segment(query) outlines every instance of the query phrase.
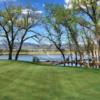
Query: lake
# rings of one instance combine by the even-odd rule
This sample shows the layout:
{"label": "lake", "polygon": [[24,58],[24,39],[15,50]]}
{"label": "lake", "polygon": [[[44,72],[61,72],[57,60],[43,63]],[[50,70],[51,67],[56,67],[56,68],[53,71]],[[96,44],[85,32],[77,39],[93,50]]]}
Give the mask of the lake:
{"label": "lake", "polygon": [[[62,56],[60,55],[20,55],[18,59],[20,61],[27,61],[31,62],[33,58],[33,57],[37,57],[41,60],[39,61],[61,61],[62,60]],[[8,55],[1,55],[0,58],[0,60],[7,60],[8,59]],[[13,56],[13,60],[15,58],[14,54]],[[67,58],[67,55],[66,56]]]}
{"label": "lake", "polygon": [[[19,55],[19,56],[18,60],[21,61],[27,61],[32,62],[33,57],[37,57],[41,60],[39,61],[63,61],[62,56],[60,55]],[[0,58],[0,60],[7,60],[8,59],[8,55],[1,55]],[[67,59],[68,57],[69,56],[70,57],[70,55],[66,55],[65,55]],[[73,60],[75,60],[75,55],[73,55]],[[14,54],[13,56],[13,60],[15,58]],[[85,56],[85,59],[87,59],[87,56]],[[78,58],[79,60],[79,55]],[[68,59],[70,60],[71,58]]]}

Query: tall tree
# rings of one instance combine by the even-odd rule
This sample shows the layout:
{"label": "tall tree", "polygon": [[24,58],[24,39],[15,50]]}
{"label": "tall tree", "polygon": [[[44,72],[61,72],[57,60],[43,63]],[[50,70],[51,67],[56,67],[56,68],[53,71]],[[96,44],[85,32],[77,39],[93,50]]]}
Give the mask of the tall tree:
{"label": "tall tree", "polygon": [[[15,60],[18,60],[19,54],[23,45],[23,43],[27,40],[31,38],[35,38],[36,36],[36,39],[38,34],[36,32],[32,31],[34,27],[38,25],[40,21],[41,17],[41,13],[39,13],[35,10],[32,8],[28,8],[27,7],[26,12],[27,13],[23,14],[20,15],[20,19],[17,20],[17,26],[20,30],[21,27],[21,29],[20,33],[22,34],[17,37],[19,41],[19,47],[15,56]],[[32,33],[31,37],[30,35],[29,37],[28,33]]]}
{"label": "tall tree", "polygon": [[[66,61],[65,52],[65,48],[62,46],[64,46],[66,42],[64,41],[64,37],[65,33],[63,31],[63,27],[59,20],[61,19],[57,19],[54,14],[56,13],[54,12],[58,10],[56,7],[58,6],[54,5],[46,5],[46,17],[44,22],[44,26],[47,32],[47,35],[46,33],[44,37],[48,39],[49,39],[49,40],[56,48],[61,54],[64,62],[67,62]],[[65,63],[64,64],[65,67]]]}
{"label": "tall tree", "polygon": [[92,31],[91,34],[95,34],[95,40],[97,41],[98,49],[98,61],[100,61],[100,31],[99,33],[100,29],[99,31],[100,25],[100,13],[99,15],[100,9],[100,1],[98,0],[72,0],[72,3],[73,5],[76,9],[79,15],[81,12],[81,15],[82,13],[81,18],[83,14],[84,15],[83,18],[84,23],[89,23],[84,26],[85,27],[91,31]]}
{"label": "tall tree", "polygon": [[15,38],[17,34],[17,31],[19,31],[17,28],[15,31],[15,26],[14,28],[17,18],[18,20],[18,16],[20,13],[20,9],[13,6],[11,7],[5,7],[5,9],[1,10],[0,13],[0,20],[1,34],[2,37],[6,38],[9,49],[9,60],[12,60],[12,56],[14,43]]}
{"label": "tall tree", "polygon": [[[0,15],[0,26],[2,31],[1,36],[5,38],[6,38],[8,44],[9,50],[9,60],[12,60],[12,56],[15,43],[18,42],[19,46],[17,52],[15,56],[15,60],[18,60],[18,57],[20,52],[22,48],[23,43],[28,39],[29,39],[36,36],[36,35],[34,32],[30,37],[28,34],[34,26],[36,26],[40,19],[40,14],[36,12],[36,9],[31,8],[33,7],[27,8],[28,7],[24,8],[20,6],[6,6],[5,9],[2,9]],[[20,41],[17,41],[18,40]]]}

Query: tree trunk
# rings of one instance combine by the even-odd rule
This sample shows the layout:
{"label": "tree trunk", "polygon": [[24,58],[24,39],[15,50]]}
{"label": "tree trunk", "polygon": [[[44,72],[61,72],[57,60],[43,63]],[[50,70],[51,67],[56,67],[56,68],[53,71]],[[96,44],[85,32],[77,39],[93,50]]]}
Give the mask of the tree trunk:
{"label": "tree trunk", "polygon": [[8,60],[12,60],[12,48],[10,48],[9,51],[9,55]]}
{"label": "tree trunk", "polygon": [[62,52],[62,56],[64,61],[64,68],[66,65],[66,59],[64,54]]}
{"label": "tree trunk", "polygon": [[15,60],[17,61],[18,59],[20,50],[18,50],[15,56]]}
{"label": "tree trunk", "polygon": [[75,66],[77,67],[78,62],[76,61],[78,60],[77,55],[77,51],[75,51]]}
{"label": "tree trunk", "polygon": [[[100,64],[100,41],[99,39],[98,50],[98,61]],[[100,65],[98,65],[97,68],[100,68]]]}
{"label": "tree trunk", "polygon": [[[97,58],[97,62],[100,62],[100,37],[97,41],[98,48],[97,53],[98,57]],[[97,69],[98,67],[99,69],[100,65],[97,65]]]}
{"label": "tree trunk", "polygon": [[64,68],[66,65],[66,58],[64,52],[61,50],[60,49],[61,55],[62,55],[64,64],[63,63]]}
{"label": "tree trunk", "polygon": [[15,60],[17,61],[19,57],[19,54],[21,50],[23,43],[23,41],[22,41],[17,52],[15,56]]}

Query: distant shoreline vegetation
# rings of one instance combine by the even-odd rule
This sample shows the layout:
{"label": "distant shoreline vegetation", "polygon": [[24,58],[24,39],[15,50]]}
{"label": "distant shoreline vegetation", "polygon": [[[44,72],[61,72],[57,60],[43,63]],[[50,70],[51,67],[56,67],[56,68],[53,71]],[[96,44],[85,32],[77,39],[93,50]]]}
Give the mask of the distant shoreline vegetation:
{"label": "distant shoreline vegetation", "polygon": [[[35,51],[31,50],[22,50],[20,53],[20,55],[42,55],[40,54],[45,55],[58,55],[56,54],[60,55],[59,51],[55,50],[44,50],[46,51],[42,50],[33,50]],[[6,50],[0,50],[0,55],[8,55],[9,52]],[[66,49],[65,54],[70,54],[70,52],[71,51],[67,50]],[[14,56],[16,53],[16,51],[14,51],[13,54]],[[72,53],[74,52],[73,50]]]}

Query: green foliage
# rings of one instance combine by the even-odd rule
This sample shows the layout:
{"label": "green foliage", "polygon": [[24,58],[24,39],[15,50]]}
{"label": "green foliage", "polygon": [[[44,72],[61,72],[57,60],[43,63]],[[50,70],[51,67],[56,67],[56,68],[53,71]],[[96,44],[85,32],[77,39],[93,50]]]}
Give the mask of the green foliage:
{"label": "green foliage", "polygon": [[63,6],[59,5],[54,5],[56,4],[52,5],[54,4],[47,4],[45,8],[46,10],[46,12],[48,16],[46,17],[51,17],[55,18],[57,23],[62,23],[62,20],[63,22],[66,16],[65,10]]}

